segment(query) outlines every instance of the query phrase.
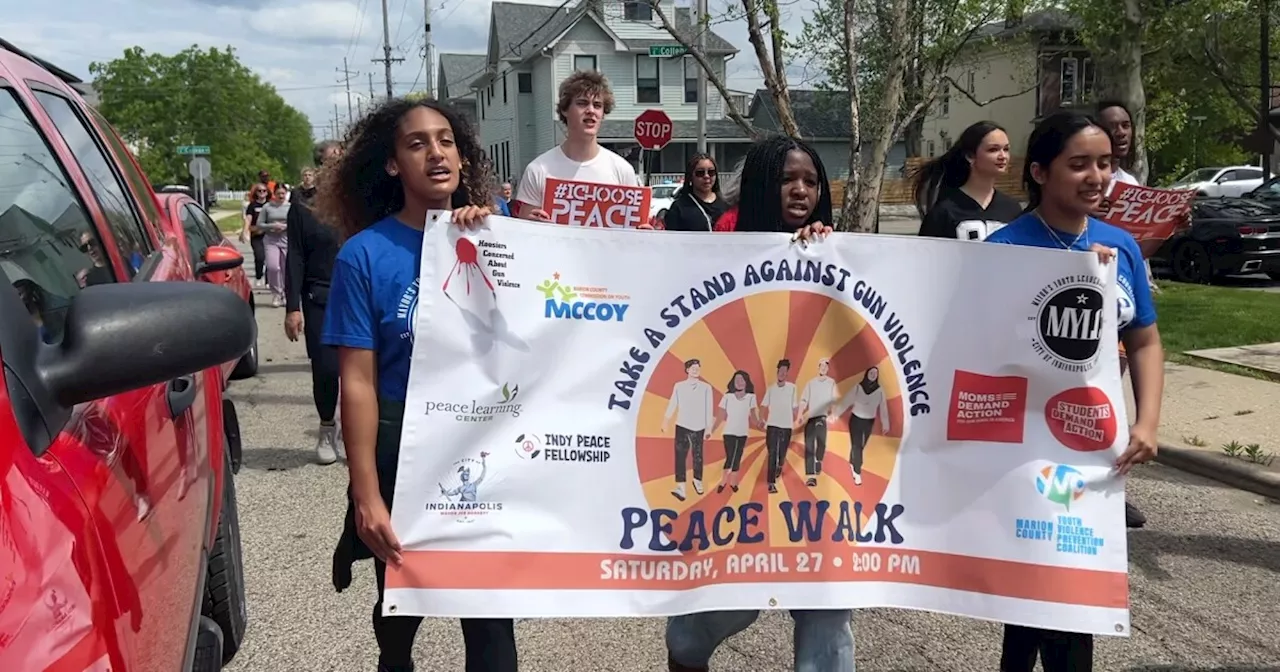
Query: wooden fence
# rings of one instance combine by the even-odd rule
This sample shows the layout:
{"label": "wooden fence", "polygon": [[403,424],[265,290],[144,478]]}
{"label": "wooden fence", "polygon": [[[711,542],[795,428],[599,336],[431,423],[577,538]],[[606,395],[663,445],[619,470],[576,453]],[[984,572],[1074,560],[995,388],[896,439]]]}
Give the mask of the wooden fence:
{"label": "wooden fence", "polygon": [[[920,158],[909,158],[906,163],[904,173],[907,177],[884,179],[881,186],[880,205],[912,205],[914,201],[913,188],[913,179],[916,171],[928,159]],[[997,181],[996,188],[1003,193],[1018,200],[1025,200],[1026,194],[1022,184],[1023,158],[1012,156],[1008,172]],[[834,208],[840,209],[842,205],[845,185],[843,181],[831,181],[830,186]]]}

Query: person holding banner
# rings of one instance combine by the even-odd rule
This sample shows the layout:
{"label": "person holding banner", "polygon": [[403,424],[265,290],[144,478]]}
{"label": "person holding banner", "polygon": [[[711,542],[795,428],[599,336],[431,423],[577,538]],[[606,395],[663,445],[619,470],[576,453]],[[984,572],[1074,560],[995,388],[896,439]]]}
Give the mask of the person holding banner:
{"label": "person holding banner", "polygon": [[[317,214],[339,229],[346,240],[335,259],[321,342],[339,350],[343,440],[347,449],[350,481],[344,529],[333,557],[333,583],[340,592],[350,585],[352,562],[374,557],[378,599],[373,610],[373,630],[378,643],[380,672],[413,671],[412,648],[422,618],[383,615],[382,600],[388,567],[400,567],[400,545],[391,526],[390,512],[394,496],[416,311],[400,308],[416,301],[425,228],[429,210],[452,210],[454,223],[468,227],[491,213],[493,186],[490,165],[468,123],[451,108],[429,99],[414,101],[392,98],[360,120],[349,134],[346,150],[333,167],[323,171],[316,199]],[[513,622],[509,619],[462,619],[467,672],[514,672],[518,670]]]}
{"label": "person holding banner", "polygon": [[1022,214],[1022,207],[1017,201],[995,189],[996,180],[1008,171],[1010,144],[1006,131],[993,122],[980,121],[963,130],[956,143],[941,156],[926,163],[916,171],[914,186],[915,203],[922,220],[919,236],[980,240]]}
{"label": "person holding banner", "polygon": [[[1151,295],[1143,276],[1142,255],[1134,238],[1123,230],[1094,218],[1111,178],[1112,144],[1110,134],[1089,116],[1063,112],[1044,119],[1031,134],[1023,176],[1030,198],[1030,210],[987,238],[989,242],[1054,249],[1095,252],[1106,263],[1117,263],[1118,275],[1129,280],[1120,287],[1132,287],[1132,295],[1120,299],[1119,335],[1129,351],[1137,411],[1127,448],[1114,464],[1119,475],[1126,475],[1133,465],[1149,461],[1156,453],[1163,384],[1164,354]],[[1046,672],[1089,672],[1093,666],[1093,637],[1089,634],[1056,632],[1010,624],[1005,626],[1001,664],[1001,672],[1032,672],[1038,656]]]}
{"label": "person holding banner", "polygon": [[683,185],[676,193],[671,206],[666,212],[664,218],[665,229],[669,231],[712,231],[716,221],[729,207],[720,194],[720,186],[716,163],[709,154],[695,154],[687,164]]}
{"label": "person holding banner", "polygon": [[606,116],[612,112],[615,102],[608,80],[596,70],[580,70],[564,79],[559,87],[556,109],[559,120],[566,126],[566,138],[561,144],[546,151],[528,164],[519,183],[514,209],[515,217],[551,222],[551,216],[544,203],[544,194],[548,178],[612,185],[635,186],[639,184],[634,168],[623,157],[598,145],[597,136]]}
{"label": "person holding banner", "polygon": [[[816,152],[804,142],[783,135],[756,142],[748,151],[741,174],[741,200],[716,223],[716,231],[784,232],[801,245],[824,238],[831,230],[832,206],[825,169]],[[794,622],[794,668],[796,672],[855,672],[854,639],[851,610],[796,610],[790,611]],[[746,610],[697,613],[671,617],[666,628],[669,672],[705,672],[716,648],[726,639],[752,625],[760,612]],[[784,359],[778,364],[778,382],[769,384],[762,407],[777,403],[785,408],[785,439],[782,458],[790,443],[791,426],[796,410],[795,385],[786,381],[791,362]],[[782,390],[778,401],[768,400],[775,390]],[[774,456],[770,450],[770,470],[774,472]],[[774,425],[771,409],[769,425]]]}

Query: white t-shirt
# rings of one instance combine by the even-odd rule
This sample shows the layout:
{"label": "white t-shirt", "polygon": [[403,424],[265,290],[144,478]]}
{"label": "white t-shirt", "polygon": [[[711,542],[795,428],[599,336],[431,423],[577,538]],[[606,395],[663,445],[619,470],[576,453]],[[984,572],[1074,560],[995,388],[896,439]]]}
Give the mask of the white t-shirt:
{"label": "white t-shirt", "polygon": [[800,405],[806,408],[806,413],[808,418],[822,417],[829,412],[831,404],[837,400],[835,379],[828,377],[816,377],[807,383],[801,396]]}
{"label": "white t-shirt", "polygon": [[758,407],[755,393],[746,393],[740,400],[735,393],[729,393],[722,396],[720,408],[726,412],[726,417],[723,434],[727,436],[737,436],[744,437],[748,435],[750,412]]}
{"label": "white t-shirt", "polygon": [[1134,176],[1123,169],[1116,166],[1113,171],[1113,182],[1118,182],[1141,186],[1140,181]]}
{"label": "white t-shirt", "polygon": [[666,413],[667,420],[675,414],[677,426],[687,430],[702,431],[709,429],[713,413],[713,395],[710,385],[700,380],[686,380],[674,384],[673,392]]}
{"label": "white t-shirt", "polygon": [[771,383],[768,387],[761,405],[768,409],[766,425],[773,427],[793,429],[793,422],[796,398],[796,387],[793,383],[787,382],[780,386],[776,383]]}
{"label": "white t-shirt", "polygon": [[888,409],[883,387],[878,387],[869,394],[863,390],[861,384],[856,384],[851,393],[851,400],[849,404],[852,408],[852,414],[856,417],[862,419],[874,419],[879,415],[883,426],[887,428],[889,422]]}
{"label": "white t-shirt", "polygon": [[599,147],[597,155],[589,161],[578,162],[566,157],[559,144],[539,156],[527,165],[519,184],[516,200],[535,208],[542,209],[547,177],[553,178],[614,185],[639,186],[639,181],[632,165],[617,154],[603,147]]}

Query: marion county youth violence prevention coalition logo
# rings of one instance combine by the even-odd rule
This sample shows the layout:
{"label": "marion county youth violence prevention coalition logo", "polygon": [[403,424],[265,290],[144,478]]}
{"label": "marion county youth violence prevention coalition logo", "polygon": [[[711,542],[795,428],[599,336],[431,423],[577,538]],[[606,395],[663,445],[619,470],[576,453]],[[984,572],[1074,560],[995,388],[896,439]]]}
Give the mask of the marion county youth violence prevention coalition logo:
{"label": "marion county youth violence prevention coalition logo", "polygon": [[[662,516],[670,545],[684,552],[784,551],[808,544],[903,543],[891,521],[903,512],[899,504],[881,501],[895,469],[906,404],[897,356],[917,375],[920,367],[910,352],[909,338],[875,291],[858,282],[868,317],[836,298],[803,291],[767,291],[724,303],[687,327],[647,368],[654,370],[638,399],[636,457],[650,516]],[[883,320],[903,347],[892,350],[870,320]],[[634,521],[636,544],[653,544],[642,520]],[[922,374],[906,379],[922,387]],[[783,553],[787,563],[794,564],[793,553]]]}
{"label": "marion county youth violence prevention coalition logo", "polygon": [[1041,468],[1036,477],[1035,484],[1038,493],[1050,502],[1060,505],[1066,510],[1070,510],[1071,504],[1084,496],[1086,489],[1086,484],[1083,474],[1075,468],[1065,465],[1058,464],[1045,466]]}
{"label": "marion county youth violence prevention coalition logo", "polygon": [[1079,373],[1091,370],[1099,355],[1104,316],[1103,282],[1094,276],[1078,275],[1060,278],[1038,292],[1032,302],[1034,313],[1028,318],[1035,321],[1033,348],[1046,362],[1063,371]]}

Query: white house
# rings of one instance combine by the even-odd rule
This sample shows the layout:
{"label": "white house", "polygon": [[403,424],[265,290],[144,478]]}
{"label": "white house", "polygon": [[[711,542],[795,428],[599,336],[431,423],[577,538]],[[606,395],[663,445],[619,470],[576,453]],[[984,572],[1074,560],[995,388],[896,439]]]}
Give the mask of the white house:
{"label": "white house", "polygon": [[[581,0],[564,8],[496,1],[492,5],[487,57],[484,70],[469,84],[476,97],[481,141],[493,158],[500,179],[517,180],[530,160],[563,140],[564,129],[555,112],[558,84],[576,69],[598,69],[610,80],[616,105],[600,130],[600,143],[639,164],[640,152],[633,139],[633,119],[647,108],[663,109],[675,124],[673,140],[662,152],[645,158],[645,173],[682,173],[688,157],[696,152],[697,65],[690,56],[650,57],[650,46],[678,46],[645,0]],[[749,139],[733,122],[725,118],[723,101],[713,92],[708,100],[707,145],[723,165],[744,151]],[[726,61],[738,53],[736,47],[710,31],[707,37],[707,55],[723,75]],[[675,23],[678,31],[694,33],[691,11],[675,7],[675,0],[661,0],[662,9]]]}

